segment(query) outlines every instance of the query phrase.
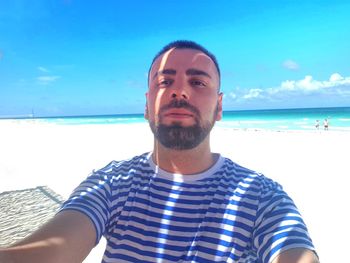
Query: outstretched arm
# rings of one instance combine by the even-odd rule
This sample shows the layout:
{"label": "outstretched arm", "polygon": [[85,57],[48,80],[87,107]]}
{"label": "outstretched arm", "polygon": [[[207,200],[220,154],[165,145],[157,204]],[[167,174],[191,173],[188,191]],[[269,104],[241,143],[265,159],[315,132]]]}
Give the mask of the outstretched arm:
{"label": "outstretched arm", "polygon": [[293,249],[287,250],[279,254],[272,262],[273,263],[319,263],[319,261],[317,257],[313,251],[307,249],[301,248],[297,248]]}
{"label": "outstretched arm", "polygon": [[38,263],[42,262],[49,263],[63,262],[68,263],[82,262],[94,246],[96,237],[96,232],[93,224],[87,216],[80,212],[72,210],[67,210],[59,213],[52,219],[38,230],[28,237],[16,244],[4,249],[0,249],[0,263]]}

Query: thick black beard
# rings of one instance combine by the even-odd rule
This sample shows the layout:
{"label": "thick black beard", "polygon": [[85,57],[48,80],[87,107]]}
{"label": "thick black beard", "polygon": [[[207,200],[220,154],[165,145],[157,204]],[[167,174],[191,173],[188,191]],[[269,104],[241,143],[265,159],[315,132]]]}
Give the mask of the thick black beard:
{"label": "thick black beard", "polygon": [[[164,147],[175,150],[187,150],[192,149],[198,146],[208,135],[213,127],[215,123],[215,118],[213,117],[212,121],[204,123],[202,127],[200,124],[200,113],[197,108],[191,105],[185,100],[172,100],[169,104],[164,106],[160,109],[160,113],[168,109],[175,108],[183,108],[188,110],[192,112],[195,116],[195,124],[191,126],[185,127],[181,126],[181,122],[175,122],[170,125],[166,125],[162,124],[162,120],[160,119],[158,124],[156,125],[154,121],[150,121],[150,126],[153,133],[155,137]],[[214,116],[217,116],[218,112],[218,104],[215,110]]]}
{"label": "thick black beard", "polygon": [[175,123],[173,125],[169,125],[159,124],[157,127],[154,122],[150,122],[150,126],[152,131],[154,135],[163,146],[170,149],[177,150],[187,150],[192,149],[196,147],[207,137],[211,130],[214,124],[207,123],[202,127],[198,124],[193,125],[188,127],[184,127],[180,125]]}

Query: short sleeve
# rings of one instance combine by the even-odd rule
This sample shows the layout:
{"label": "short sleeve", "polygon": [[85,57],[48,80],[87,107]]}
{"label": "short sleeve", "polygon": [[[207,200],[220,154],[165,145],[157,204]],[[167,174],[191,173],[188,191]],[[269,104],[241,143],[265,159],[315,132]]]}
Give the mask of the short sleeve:
{"label": "short sleeve", "polygon": [[75,210],[83,213],[90,218],[91,222],[92,221],[96,231],[96,245],[106,230],[106,225],[109,219],[110,215],[110,188],[109,179],[108,175],[100,171],[96,171],[98,172],[94,172],[75,189],[69,198],[62,206],[59,212],[66,210]]}
{"label": "short sleeve", "polygon": [[306,248],[314,251],[314,248],[306,226],[296,206],[291,198],[283,191],[281,186],[268,179],[262,184],[261,197],[258,209],[253,236],[253,245],[261,262],[266,263],[270,262],[280,253],[286,250],[294,248]]}

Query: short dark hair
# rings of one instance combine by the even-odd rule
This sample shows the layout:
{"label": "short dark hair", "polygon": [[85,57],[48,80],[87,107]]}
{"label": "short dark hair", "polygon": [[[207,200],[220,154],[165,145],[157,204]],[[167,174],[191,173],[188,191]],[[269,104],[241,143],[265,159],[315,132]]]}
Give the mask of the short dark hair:
{"label": "short dark hair", "polygon": [[149,80],[149,75],[151,71],[153,65],[156,59],[168,51],[173,48],[178,49],[192,49],[197,50],[202,52],[206,55],[212,60],[216,67],[219,77],[219,84],[220,82],[221,75],[219,65],[215,56],[205,48],[197,43],[193,41],[185,40],[177,40],[168,44],[161,49],[156,55],[153,59],[148,72],[148,82]]}

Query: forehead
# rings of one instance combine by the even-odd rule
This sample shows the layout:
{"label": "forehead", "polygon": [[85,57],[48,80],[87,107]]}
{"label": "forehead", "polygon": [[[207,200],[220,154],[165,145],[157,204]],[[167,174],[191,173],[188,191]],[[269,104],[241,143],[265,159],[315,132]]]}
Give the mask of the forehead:
{"label": "forehead", "polygon": [[161,71],[165,69],[174,69],[178,72],[185,71],[190,68],[193,68],[205,71],[213,78],[218,78],[218,73],[215,65],[211,58],[202,52],[198,50],[190,49],[178,49],[174,48],[169,50],[157,58],[154,62],[151,69],[150,73],[150,77],[154,75],[156,72]]}

